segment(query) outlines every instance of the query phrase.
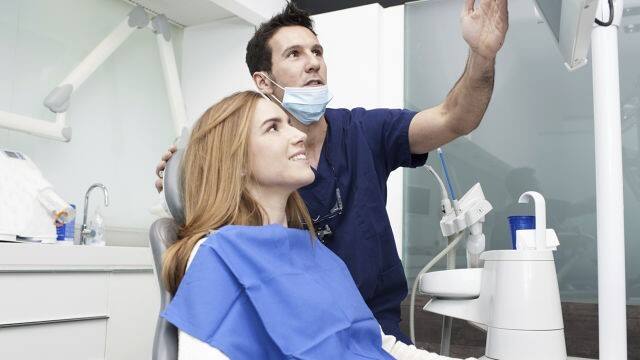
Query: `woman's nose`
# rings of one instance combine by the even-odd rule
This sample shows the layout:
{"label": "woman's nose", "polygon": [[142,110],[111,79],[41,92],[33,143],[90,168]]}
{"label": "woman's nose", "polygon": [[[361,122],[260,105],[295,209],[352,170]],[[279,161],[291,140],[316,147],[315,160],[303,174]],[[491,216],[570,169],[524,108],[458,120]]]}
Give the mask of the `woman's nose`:
{"label": "woman's nose", "polygon": [[292,131],[293,129],[292,139],[292,143],[295,145],[306,142],[307,134],[299,130],[292,126],[291,127]]}

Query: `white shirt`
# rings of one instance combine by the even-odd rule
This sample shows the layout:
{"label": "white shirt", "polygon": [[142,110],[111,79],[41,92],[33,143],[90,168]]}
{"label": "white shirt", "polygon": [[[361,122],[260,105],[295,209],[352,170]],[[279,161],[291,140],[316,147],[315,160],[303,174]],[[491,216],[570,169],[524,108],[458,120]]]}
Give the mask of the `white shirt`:
{"label": "white shirt", "polygon": [[[184,332],[179,330],[178,335],[178,360],[230,360],[226,355],[216,348]],[[384,334],[380,329],[382,340],[382,348],[394,358],[402,360],[439,360],[454,359],[448,357],[440,356],[435,353],[431,353],[425,350],[419,349],[412,345],[407,345],[396,340],[394,336]],[[207,239],[204,238],[197,242],[192,251],[188,263],[187,268],[189,267],[199,247]],[[465,360],[478,360],[474,358],[469,358]]]}

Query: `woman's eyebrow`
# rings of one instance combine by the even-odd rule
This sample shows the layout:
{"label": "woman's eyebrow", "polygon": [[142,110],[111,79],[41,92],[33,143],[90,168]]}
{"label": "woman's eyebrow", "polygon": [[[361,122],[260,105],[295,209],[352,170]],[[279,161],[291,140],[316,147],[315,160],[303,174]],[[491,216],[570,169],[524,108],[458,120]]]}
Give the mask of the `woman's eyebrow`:
{"label": "woman's eyebrow", "polygon": [[268,124],[272,122],[278,123],[282,121],[280,118],[274,117],[275,118],[271,118],[264,121],[263,122],[261,125],[261,127],[263,127]]}

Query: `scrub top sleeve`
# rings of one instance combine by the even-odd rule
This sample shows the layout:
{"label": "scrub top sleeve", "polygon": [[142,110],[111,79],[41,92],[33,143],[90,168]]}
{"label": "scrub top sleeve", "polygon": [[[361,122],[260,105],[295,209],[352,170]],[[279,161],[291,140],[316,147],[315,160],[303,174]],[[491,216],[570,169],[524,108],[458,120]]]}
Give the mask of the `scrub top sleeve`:
{"label": "scrub top sleeve", "polygon": [[241,287],[236,278],[213,248],[206,246],[201,246],[184,276],[174,297],[161,316],[181,330],[202,341],[208,343],[226,316],[229,310],[238,299],[241,293]]}
{"label": "scrub top sleeve", "polygon": [[[358,118],[362,119],[362,126],[369,145],[376,159],[380,159],[384,171],[387,176],[394,170],[400,167],[418,167],[424,165],[427,159],[428,154],[411,154],[409,142],[409,126],[416,112],[410,110],[396,109],[377,109],[373,110],[363,111]],[[355,115],[359,112],[355,111]]]}

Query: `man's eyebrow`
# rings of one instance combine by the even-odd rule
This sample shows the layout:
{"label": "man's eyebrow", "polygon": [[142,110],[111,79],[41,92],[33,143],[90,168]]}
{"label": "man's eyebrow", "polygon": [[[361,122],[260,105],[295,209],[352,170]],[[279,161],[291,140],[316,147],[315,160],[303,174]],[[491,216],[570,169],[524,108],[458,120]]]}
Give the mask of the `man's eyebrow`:
{"label": "man's eyebrow", "polygon": [[293,45],[288,47],[282,51],[282,55],[283,55],[294,49],[299,49],[303,47],[299,45]]}

